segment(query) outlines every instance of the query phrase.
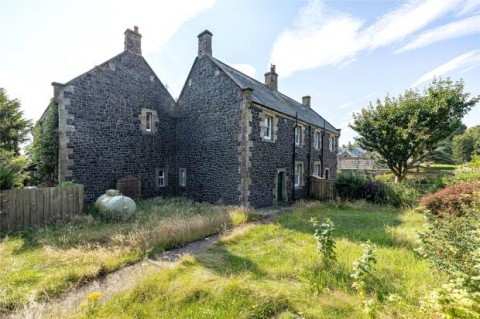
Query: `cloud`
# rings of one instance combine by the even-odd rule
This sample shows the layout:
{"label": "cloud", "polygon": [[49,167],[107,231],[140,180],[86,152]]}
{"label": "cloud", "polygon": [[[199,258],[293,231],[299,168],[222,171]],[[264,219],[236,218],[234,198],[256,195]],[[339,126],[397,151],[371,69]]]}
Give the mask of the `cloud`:
{"label": "cloud", "polygon": [[229,64],[230,66],[239,71],[253,78],[255,78],[257,71],[252,65],[248,64]]}
{"label": "cloud", "polygon": [[480,51],[478,48],[477,50],[473,50],[454,58],[442,65],[428,72],[419,78],[411,87],[415,87],[423,83],[431,80],[435,77],[438,77],[450,73],[457,71],[458,72],[464,72],[475,68],[480,67]]}
{"label": "cloud", "polygon": [[418,48],[427,46],[436,42],[447,40],[460,37],[465,36],[476,33],[480,33],[480,15],[470,17],[459,21],[450,23],[424,32],[418,36],[413,40],[407,44],[394,52],[399,53]]}
{"label": "cloud", "polygon": [[271,54],[271,62],[281,66],[282,76],[288,76],[297,71],[305,70],[322,66],[339,66],[354,60],[358,54],[363,51],[376,49],[402,40],[420,30],[437,19],[456,9],[463,4],[465,0],[441,0],[409,1],[403,5],[387,13],[371,25],[365,25],[365,21],[351,15],[327,8],[324,3],[318,0],[311,0],[299,13],[294,26],[282,32],[274,43]]}
{"label": "cloud", "polygon": [[315,67],[339,64],[354,57],[364,46],[358,43],[357,34],[363,24],[361,20],[346,14],[332,11],[327,9],[323,4],[317,1],[311,1],[300,13],[294,28],[283,32],[275,42],[271,54],[271,62],[280,66],[282,76],[287,76],[297,71],[309,69]]}

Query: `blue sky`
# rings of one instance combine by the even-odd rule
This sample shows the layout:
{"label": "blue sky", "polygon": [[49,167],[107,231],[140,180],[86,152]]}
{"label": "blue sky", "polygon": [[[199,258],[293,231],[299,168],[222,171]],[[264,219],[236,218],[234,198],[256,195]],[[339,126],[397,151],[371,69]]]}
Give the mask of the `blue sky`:
{"label": "blue sky", "polygon": [[[422,89],[435,76],[450,77],[455,80],[464,79],[466,91],[476,95],[480,94],[480,0],[370,1],[220,1],[208,0],[178,1],[117,0],[101,1],[97,0],[71,1],[0,0],[0,86],[6,89],[9,97],[20,99],[26,116],[35,120],[39,118],[52,95],[51,82],[65,82],[123,51],[123,31],[136,25],[140,28],[144,56],[174,97],[178,96],[197,52],[197,35],[206,28],[213,33],[213,56],[263,82],[263,75],[273,62],[279,75],[279,90],[300,102],[303,95],[312,95],[312,107],[335,126],[342,129],[341,144],[351,140],[355,134],[347,127],[354,112],[388,94],[397,95],[412,87]],[[480,107],[476,106],[463,120],[467,126],[480,125]]]}

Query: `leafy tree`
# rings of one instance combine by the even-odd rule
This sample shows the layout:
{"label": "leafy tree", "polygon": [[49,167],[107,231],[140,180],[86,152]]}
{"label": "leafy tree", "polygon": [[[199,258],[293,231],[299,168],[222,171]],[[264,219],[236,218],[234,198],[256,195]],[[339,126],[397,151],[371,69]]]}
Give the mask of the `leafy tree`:
{"label": "leafy tree", "polygon": [[9,189],[23,186],[23,181],[28,177],[24,170],[29,165],[28,159],[21,155],[16,155],[13,151],[9,151],[0,149],[0,190]]}
{"label": "leafy tree", "polygon": [[452,150],[453,152],[453,159],[458,163],[463,163],[471,161],[473,155],[480,155],[480,125],[468,128],[462,135],[456,136],[453,140]]}
{"label": "leafy tree", "polygon": [[13,152],[17,155],[19,154],[20,144],[28,140],[28,135],[31,128],[31,122],[23,117],[23,113],[20,109],[21,105],[17,99],[9,100],[4,89],[0,87],[0,149]]}
{"label": "leafy tree", "polygon": [[426,160],[437,163],[454,164],[455,162],[453,158],[453,139],[457,136],[462,135],[466,131],[467,127],[462,123],[457,130],[451,135],[442,141],[438,142],[436,149],[432,153],[432,154],[427,157]]}
{"label": "leafy tree", "polygon": [[30,150],[33,160],[37,165],[37,178],[40,183],[49,183],[54,181],[58,164],[58,150],[59,146],[58,133],[58,106],[52,98],[42,122],[37,122],[34,129],[34,140]]}
{"label": "leafy tree", "polygon": [[457,130],[461,124],[461,119],[480,100],[480,96],[469,98],[469,94],[464,92],[464,81],[453,82],[449,79],[435,79],[422,93],[412,89],[407,90],[397,98],[387,95],[383,102],[378,98],[376,107],[370,106],[353,115],[355,121],[349,126],[361,135],[357,140],[364,149],[377,152],[395,176],[397,181],[402,181],[408,171],[418,162],[423,160],[433,152],[440,141],[444,140]]}

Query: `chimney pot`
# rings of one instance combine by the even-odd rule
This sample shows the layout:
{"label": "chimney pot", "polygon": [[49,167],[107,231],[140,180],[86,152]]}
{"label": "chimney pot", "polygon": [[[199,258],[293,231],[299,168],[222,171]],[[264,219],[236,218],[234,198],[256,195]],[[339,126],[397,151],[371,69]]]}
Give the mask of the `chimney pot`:
{"label": "chimney pot", "polygon": [[310,108],[311,106],[311,97],[309,96],[303,96],[302,99],[302,104],[305,106]]}
{"label": "chimney pot", "polygon": [[137,26],[134,26],[134,30],[128,29],[124,32],[125,37],[124,46],[124,50],[139,55],[141,55],[141,39],[142,37]]}
{"label": "chimney pot", "polygon": [[276,66],[272,64],[271,64],[270,68],[270,72],[265,73],[265,84],[273,90],[276,91],[278,91],[278,76],[275,70],[276,70]]}
{"label": "chimney pot", "polygon": [[200,57],[204,55],[207,55],[212,56],[212,38],[213,34],[210,31],[206,30],[204,31],[198,35],[198,56]]}

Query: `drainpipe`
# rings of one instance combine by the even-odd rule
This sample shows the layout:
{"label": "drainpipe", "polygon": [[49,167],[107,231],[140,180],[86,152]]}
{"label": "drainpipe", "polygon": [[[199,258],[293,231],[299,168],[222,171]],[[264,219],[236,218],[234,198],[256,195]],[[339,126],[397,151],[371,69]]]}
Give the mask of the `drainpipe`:
{"label": "drainpipe", "polygon": [[324,147],[325,129],[325,119],[323,123],[323,128],[321,138],[321,154],[319,155],[320,159],[321,168],[320,177],[323,178],[324,176]]}
{"label": "drainpipe", "polygon": [[298,123],[298,114],[296,111],[295,124],[293,130],[293,142],[292,147],[293,145],[292,160],[292,170],[293,168],[292,175],[292,204],[295,200],[295,170],[296,148],[295,133]]}
{"label": "drainpipe", "polygon": [[308,144],[307,163],[307,173],[308,171],[307,178],[308,176],[307,185],[307,196],[310,196],[310,187],[311,169],[311,154],[312,140],[311,129],[311,125],[309,125],[308,133],[309,139]]}

